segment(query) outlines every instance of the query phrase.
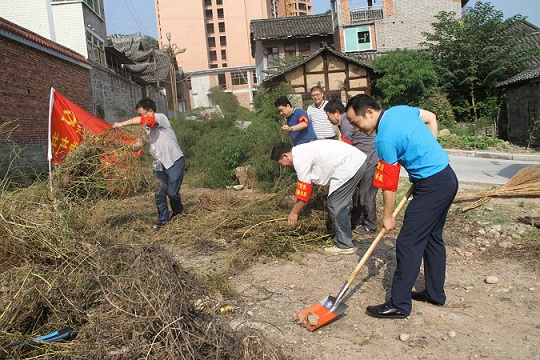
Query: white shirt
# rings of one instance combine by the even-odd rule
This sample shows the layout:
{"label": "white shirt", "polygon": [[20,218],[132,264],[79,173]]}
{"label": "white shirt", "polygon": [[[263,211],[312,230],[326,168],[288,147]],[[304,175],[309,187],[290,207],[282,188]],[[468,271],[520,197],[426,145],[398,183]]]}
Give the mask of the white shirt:
{"label": "white shirt", "polygon": [[145,129],[148,136],[150,152],[155,161],[153,163],[154,170],[158,171],[162,171],[162,166],[168,169],[173,165],[175,161],[182,157],[183,153],[179,145],[175,134],[167,117],[161,113],[155,113],[156,125],[151,128],[145,125]]}
{"label": "white shirt", "polygon": [[324,107],[329,101],[324,101],[322,105],[318,107],[314,104],[310,105],[307,110],[309,118],[312,123],[317,139],[325,139],[334,137],[336,134],[335,129],[333,125],[329,120],[325,111],[324,112]]}
{"label": "white shirt", "polygon": [[313,183],[319,185],[329,185],[329,195],[344,184],[353,177],[366,160],[366,155],[355,147],[344,142],[335,140],[319,140],[297,145],[292,148],[293,165],[297,174],[298,180],[307,183]]}

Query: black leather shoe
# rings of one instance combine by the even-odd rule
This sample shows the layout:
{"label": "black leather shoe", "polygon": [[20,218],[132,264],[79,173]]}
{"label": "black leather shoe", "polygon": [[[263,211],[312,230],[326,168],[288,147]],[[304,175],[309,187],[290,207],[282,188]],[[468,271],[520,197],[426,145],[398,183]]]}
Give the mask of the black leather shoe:
{"label": "black leather shoe", "polygon": [[366,307],[366,313],[367,315],[379,318],[387,318],[400,319],[407,318],[408,314],[404,313],[403,311],[396,308],[391,305],[391,302],[387,302],[379,305],[371,306]]}
{"label": "black leather shoe", "polygon": [[425,302],[438,306],[440,306],[444,305],[443,303],[439,303],[434,301],[428,297],[425,290],[421,291],[412,291],[411,294],[411,298],[416,301]]}

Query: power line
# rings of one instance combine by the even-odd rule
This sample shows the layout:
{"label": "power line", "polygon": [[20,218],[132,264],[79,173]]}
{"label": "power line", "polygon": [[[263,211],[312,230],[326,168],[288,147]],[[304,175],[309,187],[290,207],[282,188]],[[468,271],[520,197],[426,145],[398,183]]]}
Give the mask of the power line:
{"label": "power line", "polygon": [[144,26],[136,14],[135,7],[134,9],[133,5],[130,0],[128,0],[131,5],[132,9],[133,7],[133,12],[130,8],[126,0],[124,0],[124,2],[129,11],[133,18],[135,22],[143,34],[148,34]]}

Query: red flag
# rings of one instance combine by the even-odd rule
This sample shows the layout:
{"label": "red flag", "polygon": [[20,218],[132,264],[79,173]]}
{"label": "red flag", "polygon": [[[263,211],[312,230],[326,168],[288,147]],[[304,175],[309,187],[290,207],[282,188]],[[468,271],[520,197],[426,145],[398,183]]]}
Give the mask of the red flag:
{"label": "red flag", "polygon": [[[61,163],[67,154],[78,147],[82,140],[83,133],[87,131],[95,135],[103,135],[110,129],[112,129],[112,125],[88,112],[70,101],[52,88],[51,95],[49,121],[49,147],[48,160],[55,164]],[[126,145],[130,145],[137,141],[135,137],[126,133],[116,132],[119,136],[118,139]],[[141,152],[136,152],[137,157]]]}

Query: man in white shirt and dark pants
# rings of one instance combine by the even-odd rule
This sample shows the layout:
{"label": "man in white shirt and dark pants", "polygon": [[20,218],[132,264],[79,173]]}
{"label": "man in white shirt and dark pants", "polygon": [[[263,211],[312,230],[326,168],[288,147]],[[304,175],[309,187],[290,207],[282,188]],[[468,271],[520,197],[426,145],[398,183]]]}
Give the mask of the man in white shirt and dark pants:
{"label": "man in white shirt and dark pants", "polygon": [[293,147],[290,143],[279,143],[272,150],[271,159],[283,167],[294,167],[298,177],[298,181],[295,193],[296,201],[288,217],[288,225],[297,225],[298,217],[310,198],[312,189],[312,183],[325,186],[329,184],[329,193],[327,202],[330,216],[336,230],[335,246],[324,248],[326,252],[337,254],[354,254],[355,250],[353,246],[351,225],[349,217],[349,205],[353,193],[364,174],[366,155],[355,147],[340,141],[332,140],[319,140],[298,145]]}
{"label": "man in white shirt and dark pants", "polygon": [[337,139],[336,131],[334,125],[330,122],[324,109],[327,102],[324,98],[324,92],[320,86],[313,86],[310,91],[311,97],[314,103],[308,107],[307,112],[318,140],[325,139]]}

